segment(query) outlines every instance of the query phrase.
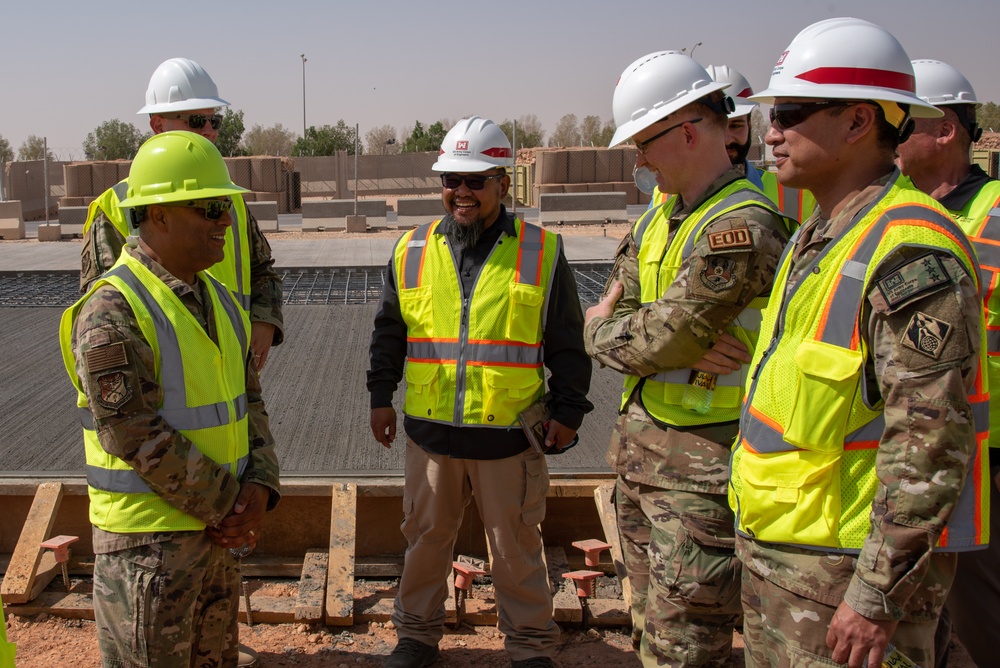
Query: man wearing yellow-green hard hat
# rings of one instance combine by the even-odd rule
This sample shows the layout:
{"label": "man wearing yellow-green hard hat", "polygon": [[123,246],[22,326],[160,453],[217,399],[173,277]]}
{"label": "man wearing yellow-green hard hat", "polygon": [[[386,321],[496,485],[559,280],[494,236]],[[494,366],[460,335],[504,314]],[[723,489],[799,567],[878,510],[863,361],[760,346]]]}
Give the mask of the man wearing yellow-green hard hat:
{"label": "man wearing yellow-green hard hat", "polygon": [[94,551],[94,607],[103,664],[173,667],[238,665],[239,554],[253,548],[261,536],[264,512],[274,507],[279,497],[278,466],[255,367],[249,361],[250,322],[230,291],[206,271],[225,255],[226,231],[232,224],[230,198],[244,191],[231,181],[223,159],[211,141],[190,132],[165,132],[149,139],[134,158],[122,207],[128,209],[135,233],[117,261],[61,319],[60,338],[64,362],[76,390],[83,425]]}

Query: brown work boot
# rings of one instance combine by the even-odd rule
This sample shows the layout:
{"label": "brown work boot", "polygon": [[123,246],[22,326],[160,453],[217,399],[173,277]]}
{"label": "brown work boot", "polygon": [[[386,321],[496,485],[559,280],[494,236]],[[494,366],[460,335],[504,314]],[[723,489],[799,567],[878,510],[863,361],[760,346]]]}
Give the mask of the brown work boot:
{"label": "brown work boot", "polygon": [[239,648],[238,668],[259,668],[260,664],[258,653],[254,650],[240,643]]}
{"label": "brown work boot", "polygon": [[408,638],[403,638],[398,641],[397,645],[384,664],[385,668],[425,668],[432,665],[438,659],[439,653],[438,647],[430,645]]}

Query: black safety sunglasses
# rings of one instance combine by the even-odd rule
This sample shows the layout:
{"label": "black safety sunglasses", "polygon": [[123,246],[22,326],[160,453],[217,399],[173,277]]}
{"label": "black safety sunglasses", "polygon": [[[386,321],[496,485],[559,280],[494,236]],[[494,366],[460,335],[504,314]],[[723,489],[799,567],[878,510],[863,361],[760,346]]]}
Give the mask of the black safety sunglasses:
{"label": "black safety sunglasses", "polygon": [[186,121],[189,128],[193,130],[198,130],[203,128],[206,123],[210,123],[212,129],[217,130],[221,127],[224,117],[220,114],[207,115],[199,114],[176,114],[174,118]]}
{"label": "black safety sunglasses", "polygon": [[222,216],[231,210],[232,204],[231,200],[226,200],[206,199],[183,202],[167,203],[162,204],[163,206],[176,207],[197,208],[202,210],[204,216],[207,220],[214,221],[220,220]]}
{"label": "black safety sunglasses", "polygon": [[442,173],[441,178],[442,186],[448,189],[455,189],[460,187],[463,181],[469,189],[475,191],[482,190],[488,180],[503,178],[504,174],[488,175],[462,175],[451,173]]}
{"label": "black safety sunglasses", "polygon": [[800,124],[816,113],[829,109],[847,107],[861,102],[859,101],[835,100],[826,100],[828,101],[779,103],[772,106],[769,113],[770,122],[782,130],[786,130]]}

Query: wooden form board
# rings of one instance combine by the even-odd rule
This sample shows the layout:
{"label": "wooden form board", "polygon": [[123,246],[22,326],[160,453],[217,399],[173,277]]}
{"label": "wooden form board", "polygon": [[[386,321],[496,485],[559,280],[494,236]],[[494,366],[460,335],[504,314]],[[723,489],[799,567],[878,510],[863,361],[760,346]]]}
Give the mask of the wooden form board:
{"label": "wooden form board", "polygon": [[624,562],[613,501],[615,492],[615,482],[599,485],[594,491],[595,502],[605,534],[605,541],[611,545],[611,556],[621,585],[626,611],[631,609],[632,592]]}
{"label": "wooden form board", "polygon": [[327,582],[329,553],[324,549],[312,549],[307,551],[301,571],[297,597],[298,601],[295,611],[295,619],[310,622],[321,622],[324,617],[324,602]]}
{"label": "wooden form board", "polygon": [[39,544],[48,538],[61,502],[63,493],[63,484],[58,482],[47,482],[38,485],[29,511],[5,574],[0,592],[5,604],[18,604],[30,601],[33,594],[44,588],[59,569],[43,569],[42,575],[38,576],[38,568],[44,550]]}
{"label": "wooden form board", "polygon": [[583,617],[581,604],[573,582],[562,577],[563,573],[571,572],[564,549],[560,547],[545,548],[545,555],[551,589],[553,593],[553,619],[558,622],[580,623]]}
{"label": "wooden form board", "polygon": [[332,497],[326,592],[325,624],[336,626],[349,626],[354,624],[354,571],[357,505],[357,486],[353,483],[337,483],[332,486]]}

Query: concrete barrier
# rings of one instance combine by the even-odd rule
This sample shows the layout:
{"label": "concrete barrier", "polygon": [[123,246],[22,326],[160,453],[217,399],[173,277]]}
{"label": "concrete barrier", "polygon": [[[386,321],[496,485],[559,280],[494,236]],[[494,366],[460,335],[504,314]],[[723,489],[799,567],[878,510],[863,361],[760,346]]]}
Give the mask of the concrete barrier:
{"label": "concrete barrier", "polygon": [[61,241],[62,235],[62,226],[58,223],[52,223],[48,224],[42,224],[37,227],[37,237],[39,242]]}
{"label": "concrete barrier", "polygon": [[[347,224],[347,217],[355,215],[355,200],[302,200],[302,232],[315,232],[321,227],[327,230],[346,230]],[[386,200],[358,200],[357,205],[357,215],[366,217],[368,229],[386,228]]]}
{"label": "concrete barrier", "polygon": [[624,192],[578,193],[543,193],[539,194],[539,222],[543,225],[566,224],[595,224],[627,222],[627,196]]}
{"label": "concrete barrier", "polygon": [[69,236],[82,236],[83,232],[83,228],[86,221],[88,211],[88,207],[84,206],[60,206],[58,213],[59,224],[61,225],[61,234]]}
{"label": "concrete barrier", "polygon": [[260,229],[265,232],[278,230],[278,203],[275,201],[251,201],[245,202],[248,210],[257,221]]}
{"label": "concrete barrier", "polygon": [[25,239],[25,229],[20,200],[11,200],[9,201],[0,201],[0,237],[6,240]]}
{"label": "concrete barrier", "polygon": [[402,230],[413,229],[418,226],[438,219],[444,216],[445,212],[440,197],[433,198],[409,198],[397,200],[397,227]]}

